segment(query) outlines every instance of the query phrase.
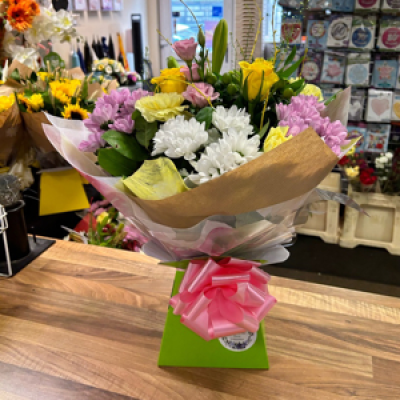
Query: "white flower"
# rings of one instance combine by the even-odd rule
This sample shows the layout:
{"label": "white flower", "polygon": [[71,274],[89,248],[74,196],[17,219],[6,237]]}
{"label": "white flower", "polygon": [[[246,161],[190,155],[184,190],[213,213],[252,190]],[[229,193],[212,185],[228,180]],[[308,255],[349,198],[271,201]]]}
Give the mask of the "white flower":
{"label": "white flower", "polygon": [[223,133],[223,138],[207,147],[198,162],[191,162],[192,166],[199,173],[190,175],[189,178],[194,184],[201,184],[220,176],[227,172],[232,170],[264,154],[259,151],[260,143],[260,139],[257,134],[249,139],[247,135],[234,129],[229,129],[227,133]]}
{"label": "white flower", "polygon": [[211,145],[210,144],[218,141],[221,137],[221,135],[217,128],[212,128],[207,131],[208,133],[208,140],[205,144],[205,146]]}
{"label": "white flower", "polygon": [[61,29],[65,31],[66,31],[70,30],[73,26],[74,21],[72,13],[69,12],[63,9],[61,9],[55,13],[56,21],[57,26]]}
{"label": "white flower", "polygon": [[121,72],[120,63],[116,63],[114,67],[114,72],[117,73]]}
{"label": "white flower", "polygon": [[385,164],[387,164],[389,161],[387,157],[386,156],[382,156],[381,158],[380,156],[380,163]]}
{"label": "white flower", "polygon": [[212,124],[222,132],[227,132],[231,127],[239,132],[246,132],[249,136],[252,132],[252,128],[250,124],[250,115],[243,109],[238,110],[238,109],[235,105],[229,109],[227,109],[222,106],[218,106],[212,115]]}
{"label": "white flower", "polygon": [[4,49],[7,53],[12,54],[12,46],[15,44],[16,38],[11,32],[11,31],[6,30],[5,33],[2,44]]}
{"label": "white flower", "polygon": [[192,160],[196,157],[195,152],[201,148],[208,140],[208,134],[205,130],[205,123],[200,124],[197,120],[193,118],[188,121],[185,121],[183,116],[177,116],[177,117],[169,120],[163,125],[160,128],[153,139],[154,143],[154,150],[152,156],[163,153],[170,158],[178,158],[183,157],[187,160]]}
{"label": "white flower", "polygon": [[111,66],[108,66],[105,68],[105,72],[109,75],[111,75],[113,72],[113,70]]}
{"label": "white flower", "polygon": [[388,160],[391,160],[393,157],[393,153],[389,152],[388,151],[385,155],[387,159],[388,157]]}
{"label": "white flower", "polygon": [[39,66],[37,61],[39,57],[39,53],[35,49],[31,48],[24,48],[23,46],[19,46],[13,45],[12,48],[13,59],[16,60],[32,69],[33,70],[38,70]]}

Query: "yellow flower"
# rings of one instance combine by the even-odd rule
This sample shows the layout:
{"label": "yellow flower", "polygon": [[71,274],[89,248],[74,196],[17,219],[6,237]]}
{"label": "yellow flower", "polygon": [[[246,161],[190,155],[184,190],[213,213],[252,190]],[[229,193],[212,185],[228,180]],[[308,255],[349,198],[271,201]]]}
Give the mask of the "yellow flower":
{"label": "yellow flower", "polygon": [[104,79],[104,76],[101,75],[99,78],[99,80],[101,83]]}
{"label": "yellow flower", "polygon": [[282,127],[272,128],[269,133],[267,138],[264,143],[264,151],[265,153],[270,151],[292,138],[292,136],[286,136],[287,133],[289,128],[286,126],[287,127]]}
{"label": "yellow flower", "polygon": [[182,95],[175,93],[159,93],[152,96],[147,96],[142,98],[136,102],[135,107],[140,111],[142,115],[148,122],[161,121],[166,121],[179,115],[183,113],[188,106],[182,106],[184,99]]}
{"label": "yellow flower", "polygon": [[156,84],[160,87],[161,92],[166,93],[171,93],[175,92],[180,94],[186,90],[187,84],[185,83],[186,79],[184,74],[180,70],[180,68],[168,68],[161,71],[160,77],[154,78],[151,81],[151,83]]}
{"label": "yellow flower", "polygon": [[15,101],[15,97],[14,94],[12,94],[8,96],[0,96],[0,113],[1,113],[11,108]]}
{"label": "yellow flower", "polygon": [[105,219],[109,220],[109,216],[108,212],[104,211],[104,212],[99,215],[98,215],[96,219],[97,223],[102,223],[104,220]]}
{"label": "yellow flower", "polygon": [[2,80],[0,80],[0,85],[3,85],[4,83],[4,81]]}
{"label": "yellow flower", "polygon": [[103,64],[99,64],[97,67],[98,71],[103,71],[105,68]]}
{"label": "yellow flower", "polygon": [[43,107],[44,109],[44,102],[41,94],[33,94],[33,95],[29,97],[25,97],[25,95],[21,93],[17,95],[19,101],[25,105],[28,113],[37,112],[39,112]]}
{"label": "yellow flower", "polygon": [[47,72],[37,72],[37,76],[38,76],[40,80],[44,81],[48,78],[50,78],[50,74]]}
{"label": "yellow flower", "polygon": [[348,178],[353,178],[353,179],[359,176],[359,166],[357,166],[353,168],[351,167],[344,168],[346,174]]}
{"label": "yellow flower", "polygon": [[81,81],[77,80],[62,79],[57,81],[50,82],[50,87],[53,93],[60,91],[69,97],[75,96],[78,90],[81,85]]}
{"label": "yellow flower", "polygon": [[[268,95],[271,88],[275,83],[279,81],[278,77],[274,71],[274,67],[272,61],[267,61],[262,58],[258,58],[251,64],[245,61],[239,62],[240,66],[243,73],[243,81],[248,77],[248,96],[249,100],[254,100],[260,92],[261,99],[259,100],[264,101]],[[264,78],[263,83],[261,88],[263,74],[264,72]]]}
{"label": "yellow flower", "polygon": [[66,95],[62,90],[56,90],[51,92],[54,98],[58,100],[63,104],[68,104],[71,102],[71,98]]}
{"label": "yellow flower", "polygon": [[66,106],[65,106],[64,110],[65,111],[60,114],[65,118],[63,119],[79,120],[83,120],[88,119],[89,116],[87,110],[84,109],[80,107],[79,103],[75,104],[76,105],[70,104]]}
{"label": "yellow flower", "polygon": [[306,84],[304,88],[300,94],[306,95],[309,96],[313,96],[317,97],[319,101],[324,101],[324,97],[323,97],[321,89],[317,86],[312,84]]}

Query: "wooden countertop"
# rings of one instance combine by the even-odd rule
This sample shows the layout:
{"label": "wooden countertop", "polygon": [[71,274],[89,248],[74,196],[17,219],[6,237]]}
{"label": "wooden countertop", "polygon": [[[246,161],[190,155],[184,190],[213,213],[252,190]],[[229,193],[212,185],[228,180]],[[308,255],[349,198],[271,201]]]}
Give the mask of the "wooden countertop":
{"label": "wooden countertop", "polygon": [[277,297],[278,303],[266,318],[266,332],[271,369],[267,371],[172,368],[160,369],[156,365],[174,273],[173,269],[157,265],[155,260],[138,254],[58,241],[55,245],[14,278],[0,281],[0,399],[69,400],[143,399],[148,400],[260,399],[271,400],[336,400],[352,397],[358,400],[387,399],[400,400],[400,299],[273,277],[270,292]]}

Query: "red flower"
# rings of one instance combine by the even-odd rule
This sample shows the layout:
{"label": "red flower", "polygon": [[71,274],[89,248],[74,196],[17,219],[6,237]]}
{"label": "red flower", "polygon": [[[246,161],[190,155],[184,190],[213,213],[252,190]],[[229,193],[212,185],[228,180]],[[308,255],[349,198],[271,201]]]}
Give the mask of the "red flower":
{"label": "red flower", "polygon": [[377,177],[373,175],[374,171],[372,168],[367,168],[363,170],[362,170],[360,174],[360,182],[365,185],[370,185],[374,184],[377,180]]}
{"label": "red flower", "polygon": [[376,145],[377,150],[378,149],[382,149],[383,148],[383,144],[379,143]]}
{"label": "red flower", "polygon": [[350,163],[350,160],[348,156],[346,156],[342,157],[339,161],[338,164],[342,166],[346,165]]}

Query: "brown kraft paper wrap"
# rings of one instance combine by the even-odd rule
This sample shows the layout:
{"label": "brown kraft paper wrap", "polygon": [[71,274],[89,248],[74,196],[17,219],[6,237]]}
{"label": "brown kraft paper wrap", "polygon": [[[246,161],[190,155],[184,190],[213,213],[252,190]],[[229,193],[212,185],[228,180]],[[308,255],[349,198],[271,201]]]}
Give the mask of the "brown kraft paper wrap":
{"label": "brown kraft paper wrap", "polygon": [[42,124],[50,124],[44,112],[33,113],[21,112],[21,114],[24,124],[25,128],[29,135],[33,143],[37,149],[44,153],[47,153],[56,151],[52,145],[47,138],[43,130]]}
{"label": "brown kraft paper wrap", "polygon": [[17,146],[22,138],[22,123],[18,106],[15,102],[12,107],[0,114],[0,165],[7,165],[11,158],[15,154],[17,150]]}

